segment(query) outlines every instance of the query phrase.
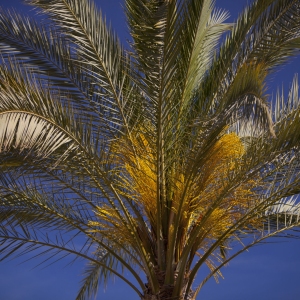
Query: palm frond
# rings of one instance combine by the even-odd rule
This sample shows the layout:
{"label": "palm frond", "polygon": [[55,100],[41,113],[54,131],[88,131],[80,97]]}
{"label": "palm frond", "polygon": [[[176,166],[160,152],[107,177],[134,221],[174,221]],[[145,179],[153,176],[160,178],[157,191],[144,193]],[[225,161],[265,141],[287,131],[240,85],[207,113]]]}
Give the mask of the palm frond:
{"label": "palm frond", "polygon": [[126,58],[124,52],[118,40],[112,30],[106,26],[105,21],[100,12],[91,1],[84,0],[79,2],[74,0],[32,1],[30,0],[27,3],[35,6],[41,8],[43,12],[47,13],[53,21],[59,23],[59,27],[70,41],[76,43],[77,52],[78,56],[72,61],[75,66],[80,62],[81,68],[86,71],[85,76],[92,78],[97,84],[96,94],[102,97],[99,104],[102,110],[110,111],[116,126],[130,133],[129,121],[126,117],[127,115],[124,110],[124,107],[129,98],[126,97],[130,91],[132,86],[123,85],[128,82],[127,75]]}
{"label": "palm frond", "polygon": [[97,295],[99,283],[99,279],[101,270],[101,266],[95,263],[91,263],[86,269],[85,274],[86,272],[86,277],[84,278],[82,286],[76,298],[76,300],[82,300],[91,298],[96,295]]}
{"label": "palm frond", "polygon": [[[114,275],[110,270],[119,268],[118,263],[110,253],[98,249],[96,252],[97,261],[104,264],[110,268],[110,269],[103,268],[103,267],[94,261],[90,262],[85,271],[85,277],[82,281],[82,285],[76,299],[77,300],[91,299],[92,297],[97,295],[98,287],[103,282],[106,287],[107,282],[110,277]],[[131,282],[127,281],[132,288],[137,291],[137,289]]]}

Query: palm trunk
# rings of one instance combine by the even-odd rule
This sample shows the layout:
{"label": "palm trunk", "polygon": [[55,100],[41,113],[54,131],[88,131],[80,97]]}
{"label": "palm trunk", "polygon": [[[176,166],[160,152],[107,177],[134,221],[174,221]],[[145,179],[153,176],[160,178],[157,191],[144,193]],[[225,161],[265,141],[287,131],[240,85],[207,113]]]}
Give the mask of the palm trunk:
{"label": "palm trunk", "polygon": [[157,295],[153,295],[149,289],[146,290],[144,295],[141,298],[141,300],[196,300],[194,293],[192,290],[189,293],[186,297],[182,296],[178,296],[172,297],[172,293],[173,287],[164,286]]}
{"label": "palm trunk", "polygon": [[[150,284],[148,283],[145,284],[146,290],[145,288],[144,295],[140,298],[143,300],[195,300],[195,294],[193,290],[189,290],[188,294],[186,292],[186,290],[185,286],[182,290],[182,294],[181,295],[173,296],[174,289],[174,285],[172,284],[168,285],[164,284],[165,278],[165,272],[159,271],[156,274],[160,285],[160,289],[158,293],[156,295],[153,291]],[[187,294],[185,297],[183,294]]]}

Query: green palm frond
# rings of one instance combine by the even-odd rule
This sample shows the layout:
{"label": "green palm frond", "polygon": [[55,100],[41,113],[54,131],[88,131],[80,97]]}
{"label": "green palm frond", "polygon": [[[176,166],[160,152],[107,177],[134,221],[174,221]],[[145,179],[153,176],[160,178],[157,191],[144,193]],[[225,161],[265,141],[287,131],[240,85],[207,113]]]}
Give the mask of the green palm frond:
{"label": "green palm frond", "polygon": [[81,300],[83,300],[87,298],[92,298],[92,297],[97,295],[98,288],[99,284],[99,279],[101,270],[101,266],[95,263],[92,263],[86,270],[86,276],[83,281],[83,284],[78,294],[76,299]]}

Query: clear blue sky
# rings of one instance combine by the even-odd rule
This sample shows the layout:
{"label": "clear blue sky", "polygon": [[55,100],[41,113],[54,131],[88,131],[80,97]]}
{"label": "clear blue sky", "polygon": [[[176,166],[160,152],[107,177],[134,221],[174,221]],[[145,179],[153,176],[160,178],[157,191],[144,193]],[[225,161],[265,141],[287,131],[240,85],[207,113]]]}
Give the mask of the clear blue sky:
{"label": "clear blue sky", "polygon": [[[251,249],[234,260],[223,271],[224,278],[218,285],[212,280],[204,287],[202,293],[199,294],[198,299],[213,300],[218,299],[229,300],[269,300],[296,300],[300,298],[300,240],[285,240],[280,243],[262,245]],[[62,300],[71,300],[75,299],[85,262],[79,262],[72,265],[66,265],[71,261],[65,260],[45,268],[44,265],[34,268],[37,264],[31,261],[20,264],[25,258],[11,261],[0,262],[0,300],[51,300],[55,299]],[[126,26],[121,4],[122,0],[96,0],[96,2],[123,40],[126,40]],[[119,279],[114,283],[110,281],[105,293],[100,286],[97,299],[108,300],[116,300],[123,299],[138,300],[139,298],[124,284]],[[269,87],[270,93],[276,93],[276,86],[284,85],[286,89],[290,86],[294,73],[299,72],[300,66],[300,61],[298,57],[282,71],[278,72]],[[217,7],[227,8],[231,16],[230,21],[233,21],[247,2],[246,0],[217,0]],[[22,0],[0,0],[0,5],[4,8],[12,7],[21,12],[28,12],[28,7],[21,6]]]}

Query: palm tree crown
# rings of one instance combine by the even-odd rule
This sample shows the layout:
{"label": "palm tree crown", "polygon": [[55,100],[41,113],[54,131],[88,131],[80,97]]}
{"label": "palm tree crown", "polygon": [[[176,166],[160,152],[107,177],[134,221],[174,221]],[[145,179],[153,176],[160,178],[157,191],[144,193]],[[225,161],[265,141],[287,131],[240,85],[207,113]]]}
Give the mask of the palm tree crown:
{"label": "palm tree crown", "polygon": [[[119,276],[143,299],[196,299],[203,285],[212,277],[219,278],[221,268],[243,251],[267,238],[299,225],[300,208],[296,200],[300,190],[299,175],[300,102],[296,76],[287,99],[280,95],[271,103],[266,92],[268,76],[297,52],[300,46],[300,0],[258,0],[249,5],[234,24],[226,24],[227,12],[215,9],[213,0],[125,0],[125,9],[132,39],[130,47],[124,48],[91,0],[24,0],[48,16],[45,23],[41,23],[8,11],[0,14],[0,49],[2,57],[0,69],[0,240],[1,261],[18,251],[25,254],[38,249],[59,256],[64,253],[87,259],[88,265],[77,299],[86,299],[95,295],[99,283],[111,276]],[[193,284],[198,272],[203,266],[208,266],[209,273],[198,286]],[[135,284],[124,276],[122,270],[130,272],[135,280]]]}

